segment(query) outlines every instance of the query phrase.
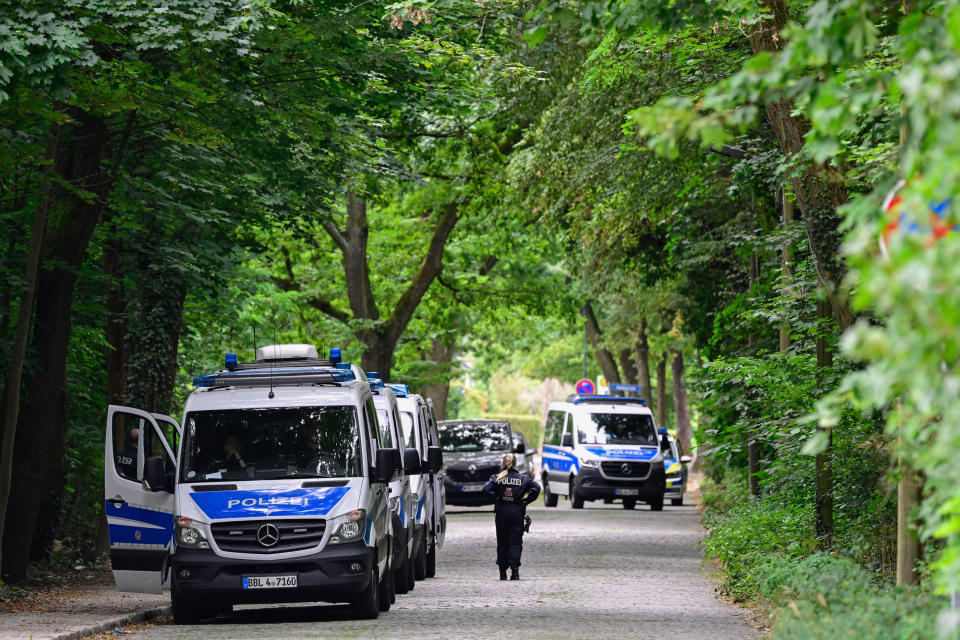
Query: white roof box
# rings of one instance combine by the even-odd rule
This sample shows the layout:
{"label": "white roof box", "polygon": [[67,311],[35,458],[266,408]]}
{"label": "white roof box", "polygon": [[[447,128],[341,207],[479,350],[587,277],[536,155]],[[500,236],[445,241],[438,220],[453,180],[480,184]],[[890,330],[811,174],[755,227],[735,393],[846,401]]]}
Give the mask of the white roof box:
{"label": "white roof box", "polygon": [[318,359],[318,353],[315,346],[307,344],[279,344],[277,345],[270,345],[258,348],[256,352],[256,359],[258,362],[267,361],[279,361],[291,359],[301,360],[302,359]]}

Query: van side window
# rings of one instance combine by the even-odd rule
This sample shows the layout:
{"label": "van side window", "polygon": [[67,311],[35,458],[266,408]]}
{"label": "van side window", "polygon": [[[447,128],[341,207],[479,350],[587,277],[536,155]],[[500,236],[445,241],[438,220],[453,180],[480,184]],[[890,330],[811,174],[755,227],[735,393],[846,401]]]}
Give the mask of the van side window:
{"label": "van side window", "polygon": [[136,416],[118,411],[114,413],[113,424],[114,464],[118,475],[126,480],[136,481],[138,445],[138,434],[140,429],[144,428],[145,421]]}
{"label": "van side window", "polygon": [[[573,418],[571,413],[565,413],[565,423],[564,427],[561,432],[564,435],[568,433],[572,436],[575,442],[576,438],[573,435]],[[562,434],[561,436],[561,443],[562,441]]]}
{"label": "van side window", "polygon": [[377,449],[381,446],[377,415],[372,399],[368,399],[364,407],[364,420],[369,446],[370,461],[371,467],[375,462]]}
{"label": "van side window", "polygon": [[554,445],[559,445],[561,441],[561,437],[564,413],[561,411],[554,410],[548,412],[547,418],[545,426],[544,443]]}

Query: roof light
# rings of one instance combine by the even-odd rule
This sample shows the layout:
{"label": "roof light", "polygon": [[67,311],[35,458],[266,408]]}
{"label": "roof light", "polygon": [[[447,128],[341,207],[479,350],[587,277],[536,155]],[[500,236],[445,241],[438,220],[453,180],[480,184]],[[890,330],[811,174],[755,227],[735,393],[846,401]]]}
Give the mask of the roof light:
{"label": "roof light", "polygon": [[225,368],[231,371],[237,368],[238,364],[238,359],[236,353],[225,353]]}
{"label": "roof light", "polygon": [[385,385],[389,388],[399,397],[407,397],[410,393],[408,384],[391,383]]}
{"label": "roof light", "polygon": [[334,363],[339,363],[342,359],[341,352],[341,348],[330,348],[329,360]]}
{"label": "roof light", "polygon": [[379,379],[380,377],[378,372],[374,371],[367,371],[366,374],[368,379]]}
{"label": "roof light", "polygon": [[356,380],[354,373],[349,369],[322,367],[315,367],[291,369],[287,368],[279,369],[260,368],[262,369],[217,372],[202,374],[195,377],[193,383],[195,387],[263,386],[275,386],[293,384],[325,384],[347,382]]}
{"label": "roof light", "polygon": [[567,401],[574,404],[589,403],[606,403],[629,404],[638,404],[646,407],[646,401],[641,398],[637,398],[609,395],[587,395],[575,394],[568,397]]}
{"label": "roof light", "polygon": [[667,435],[667,428],[664,426],[662,426],[658,428],[658,433],[662,435]]}

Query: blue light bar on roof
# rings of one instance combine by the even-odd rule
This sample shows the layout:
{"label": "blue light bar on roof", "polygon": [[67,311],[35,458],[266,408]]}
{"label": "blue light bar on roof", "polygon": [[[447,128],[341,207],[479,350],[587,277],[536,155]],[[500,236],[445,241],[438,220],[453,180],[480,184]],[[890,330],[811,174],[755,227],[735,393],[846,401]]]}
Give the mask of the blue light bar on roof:
{"label": "blue light bar on roof", "polygon": [[644,399],[610,395],[584,395],[576,394],[569,397],[568,401],[574,404],[589,403],[602,403],[606,402],[630,404],[639,404],[646,407],[646,402]]}
{"label": "blue light bar on roof", "polygon": [[367,381],[372,391],[380,390],[385,388],[384,382],[377,376],[376,372],[367,372]]}
{"label": "blue light bar on roof", "polygon": [[193,387],[220,387],[231,386],[231,380],[237,380],[238,386],[254,386],[258,384],[263,384],[291,382],[294,377],[304,383],[310,382],[311,374],[315,377],[328,376],[327,381],[331,378],[335,382],[348,382],[356,379],[348,364],[347,369],[326,367],[308,367],[292,369],[287,368],[277,369],[266,368],[251,370],[225,371],[201,374],[194,378]]}
{"label": "blue light bar on roof", "polygon": [[342,359],[341,352],[341,348],[330,348],[329,360],[334,363],[339,363]]}
{"label": "blue light bar on roof", "polygon": [[663,426],[662,426],[658,428],[658,433],[662,435],[667,435],[667,428]]}
{"label": "blue light bar on roof", "polygon": [[225,369],[232,371],[238,367],[238,361],[237,354],[233,353],[225,353]]}
{"label": "blue light bar on roof", "polygon": [[385,385],[389,388],[395,392],[398,397],[407,397],[410,393],[409,387],[407,384],[392,383]]}

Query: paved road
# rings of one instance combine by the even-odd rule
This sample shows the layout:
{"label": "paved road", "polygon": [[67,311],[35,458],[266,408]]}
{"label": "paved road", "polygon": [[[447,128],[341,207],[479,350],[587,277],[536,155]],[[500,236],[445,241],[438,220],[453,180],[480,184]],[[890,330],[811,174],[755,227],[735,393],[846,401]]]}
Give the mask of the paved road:
{"label": "paved road", "polygon": [[138,639],[186,639],[375,638],[421,639],[480,638],[484,640],[542,638],[742,639],[761,635],[749,624],[747,612],[716,598],[713,581],[704,573],[698,551],[699,519],[694,507],[668,507],[656,514],[643,507],[631,512],[616,505],[589,504],[583,511],[572,511],[567,501],[561,500],[558,508],[534,507],[530,512],[534,520],[532,532],[526,536],[520,582],[500,582],[494,560],[495,543],[492,511],[450,513],[446,544],[439,554],[437,578],[418,583],[414,592],[398,597],[390,612],[373,621],[351,621],[347,608],[337,605],[239,608],[231,615],[194,627],[156,626],[138,631]]}

